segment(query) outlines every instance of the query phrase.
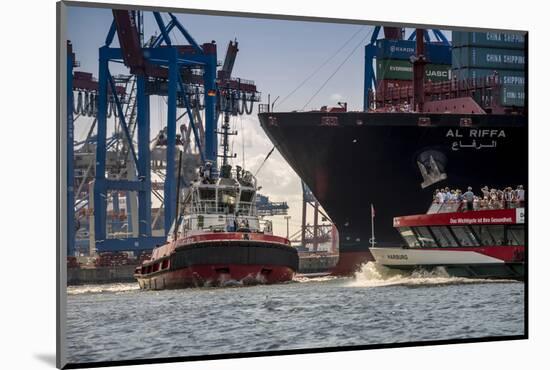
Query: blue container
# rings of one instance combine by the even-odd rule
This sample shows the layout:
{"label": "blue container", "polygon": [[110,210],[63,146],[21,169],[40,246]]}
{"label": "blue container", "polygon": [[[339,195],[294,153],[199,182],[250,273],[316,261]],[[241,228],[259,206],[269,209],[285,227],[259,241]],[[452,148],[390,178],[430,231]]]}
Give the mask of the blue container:
{"label": "blue container", "polygon": [[519,49],[524,49],[525,45],[525,35],[521,33],[515,33],[494,31],[488,32],[475,32],[453,31],[452,34],[452,43],[454,47],[471,46],[482,47]]}
{"label": "blue container", "polygon": [[[387,59],[410,60],[410,57],[416,55],[416,41],[381,39],[377,41],[377,59]],[[434,64],[451,64],[451,46],[445,45],[438,43],[425,43],[427,62]]]}

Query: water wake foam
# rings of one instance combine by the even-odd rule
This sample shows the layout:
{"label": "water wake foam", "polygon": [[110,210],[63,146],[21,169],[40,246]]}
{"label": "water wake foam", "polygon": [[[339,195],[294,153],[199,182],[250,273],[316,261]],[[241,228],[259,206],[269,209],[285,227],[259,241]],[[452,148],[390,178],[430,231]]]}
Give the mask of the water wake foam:
{"label": "water wake foam", "polygon": [[349,282],[347,286],[358,287],[370,287],[393,286],[397,285],[408,286],[441,285],[492,283],[508,283],[513,281],[507,280],[481,279],[458,277],[449,276],[444,268],[438,268],[431,271],[422,270],[404,271],[388,268],[374,262],[368,262],[362,266],[361,270],[355,273],[354,279]]}
{"label": "water wake foam", "polygon": [[133,283],[123,283],[105,284],[89,285],[67,286],[67,294],[70,295],[88,294],[95,293],[115,293],[139,290],[139,286],[137,282]]}
{"label": "water wake foam", "polygon": [[338,279],[341,277],[329,275],[297,275],[293,278],[293,282],[303,283],[314,282],[324,282],[333,280]]}

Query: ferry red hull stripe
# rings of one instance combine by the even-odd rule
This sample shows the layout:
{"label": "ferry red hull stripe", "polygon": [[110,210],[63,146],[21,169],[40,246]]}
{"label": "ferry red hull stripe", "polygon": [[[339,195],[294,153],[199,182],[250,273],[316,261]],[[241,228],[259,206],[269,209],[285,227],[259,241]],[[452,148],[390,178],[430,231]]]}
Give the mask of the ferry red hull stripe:
{"label": "ferry red hull stripe", "polygon": [[473,211],[445,213],[425,214],[395,217],[393,223],[394,227],[419,226],[454,225],[471,225],[512,224],[523,223],[524,212],[524,208],[516,208],[512,209],[487,210],[481,211]]}

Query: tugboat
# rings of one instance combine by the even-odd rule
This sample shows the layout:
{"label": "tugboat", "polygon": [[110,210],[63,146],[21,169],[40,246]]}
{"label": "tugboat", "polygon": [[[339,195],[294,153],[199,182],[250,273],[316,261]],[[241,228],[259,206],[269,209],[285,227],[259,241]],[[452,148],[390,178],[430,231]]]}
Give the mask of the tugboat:
{"label": "tugboat", "polygon": [[480,278],[498,278],[523,280],[525,259],[525,228],[523,207],[512,208],[482,209],[478,207],[468,211],[462,211],[463,203],[440,204],[434,203],[426,214],[395,217],[392,223],[406,243],[403,247],[375,247],[369,248],[376,262],[384,266],[394,269],[408,270],[421,269],[429,271],[442,266],[450,276]]}
{"label": "tugboat", "polygon": [[[171,289],[206,286],[225,286],[236,282],[244,284],[269,284],[285,282],[291,280],[298,269],[298,253],[286,238],[273,235],[271,222],[260,218],[256,211],[257,181],[252,173],[236,165],[235,170],[228,163],[228,135],[236,133],[229,133],[228,118],[222,126],[223,144],[223,161],[219,176],[215,176],[212,164],[208,162],[200,168],[198,179],[194,181],[188,189],[183,201],[177,203],[175,220],[165,244],[154,249],[151,258],[136,268],[134,276],[142,289]],[[180,194],[178,181],[178,199]],[[178,214],[181,207],[182,215]]]}

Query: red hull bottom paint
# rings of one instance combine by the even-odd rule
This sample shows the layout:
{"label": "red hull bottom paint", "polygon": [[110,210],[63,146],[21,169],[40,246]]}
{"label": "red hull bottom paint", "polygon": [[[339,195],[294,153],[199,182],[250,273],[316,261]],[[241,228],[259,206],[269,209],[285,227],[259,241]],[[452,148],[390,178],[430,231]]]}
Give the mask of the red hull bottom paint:
{"label": "red hull bottom paint", "polygon": [[245,285],[264,284],[271,284],[284,282],[292,280],[294,273],[292,269],[284,266],[264,265],[231,265],[198,265],[177,270],[163,272],[150,276],[144,277],[136,275],[139,284],[142,289],[151,289],[155,290],[168,289],[173,289],[208,286],[224,286],[235,282],[239,282]]}
{"label": "red hull bottom paint", "polygon": [[362,265],[370,261],[374,261],[374,258],[370,251],[366,251],[356,252],[340,252],[338,261],[336,265],[332,270],[331,274],[337,276],[348,276],[352,275],[360,269]]}

